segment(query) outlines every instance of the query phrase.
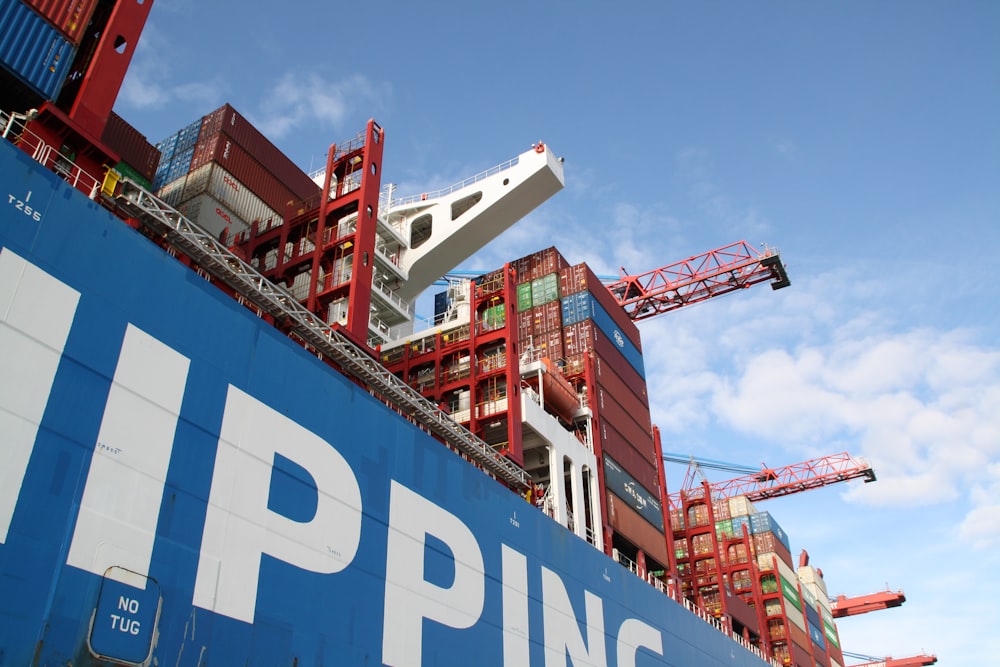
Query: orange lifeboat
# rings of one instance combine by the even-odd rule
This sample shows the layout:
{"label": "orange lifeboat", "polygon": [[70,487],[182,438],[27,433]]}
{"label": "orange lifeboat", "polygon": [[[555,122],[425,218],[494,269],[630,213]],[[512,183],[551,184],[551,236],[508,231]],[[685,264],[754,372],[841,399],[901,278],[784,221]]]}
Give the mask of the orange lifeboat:
{"label": "orange lifeboat", "polygon": [[551,412],[567,422],[571,422],[580,408],[579,399],[576,392],[563,375],[559,368],[548,358],[541,359],[547,371],[542,374],[542,391],[545,407]]}

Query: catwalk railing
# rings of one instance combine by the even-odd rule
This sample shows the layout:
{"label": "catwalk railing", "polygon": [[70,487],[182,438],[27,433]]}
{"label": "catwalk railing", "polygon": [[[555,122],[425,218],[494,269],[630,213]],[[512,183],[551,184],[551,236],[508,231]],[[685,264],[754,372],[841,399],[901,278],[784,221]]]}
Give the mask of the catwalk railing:
{"label": "catwalk railing", "polygon": [[115,200],[123,210],[187,255],[212,276],[228,286],[264,312],[287,324],[300,339],[385,400],[388,404],[439,437],[495,477],[518,489],[527,488],[530,483],[528,473],[493,449],[485,442],[454,421],[434,404],[396,377],[370,355],[369,351],[360,347],[303,306],[285,289],[272,283],[210,235],[177,211],[134,183],[123,180]]}

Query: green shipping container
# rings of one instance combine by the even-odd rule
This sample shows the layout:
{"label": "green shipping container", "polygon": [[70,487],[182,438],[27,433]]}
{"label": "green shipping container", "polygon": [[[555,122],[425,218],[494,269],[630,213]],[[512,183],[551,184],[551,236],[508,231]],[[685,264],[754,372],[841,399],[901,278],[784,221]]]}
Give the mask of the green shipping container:
{"label": "green shipping container", "polygon": [[502,328],[505,324],[505,306],[501,303],[500,305],[489,307],[483,313],[482,321],[485,330],[494,330]]}
{"label": "green shipping container", "polygon": [[524,312],[531,309],[533,307],[532,300],[532,283],[528,282],[517,285],[517,308],[518,312]]}
{"label": "green shipping container", "polygon": [[531,295],[533,306],[539,306],[559,299],[559,282],[557,273],[553,273],[536,279],[531,282]]}
{"label": "green shipping container", "polygon": [[800,611],[802,611],[802,605],[800,597],[798,593],[797,587],[788,582],[785,578],[779,575],[782,588],[783,597],[787,600]]}
{"label": "green shipping container", "polygon": [[113,169],[124,177],[138,184],[147,190],[151,190],[152,186],[149,180],[143,176],[134,168],[124,162],[119,162]]}

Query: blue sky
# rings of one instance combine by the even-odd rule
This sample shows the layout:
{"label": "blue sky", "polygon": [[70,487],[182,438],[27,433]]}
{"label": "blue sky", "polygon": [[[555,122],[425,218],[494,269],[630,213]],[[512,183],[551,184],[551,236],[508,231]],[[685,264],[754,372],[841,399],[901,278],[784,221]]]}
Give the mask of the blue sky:
{"label": "blue sky", "polygon": [[[641,323],[654,420],[662,428],[665,449],[750,465],[783,465],[844,450],[870,459],[880,479],[874,484],[854,483],[761,503],[791,535],[793,555],[806,548],[834,594],[861,595],[890,587],[907,593],[904,607],[839,621],[844,649],[878,656],[935,653],[943,667],[994,663],[1000,649],[995,623],[1000,545],[1000,340],[995,279],[1000,267],[1000,4],[986,1],[692,2],[323,3],[215,2],[156,2],[116,110],[155,142],[228,101],[248,117],[305,170],[319,165],[330,143],[350,138],[373,116],[387,132],[383,174],[404,195],[444,187],[517,155],[540,139],[565,160],[566,188],[459,268],[481,271],[554,244],[571,263],[586,261],[600,274],[639,273],[742,239],[779,248],[791,274],[792,287],[775,293],[763,286]],[[668,467],[668,485],[677,489],[685,469]]]}

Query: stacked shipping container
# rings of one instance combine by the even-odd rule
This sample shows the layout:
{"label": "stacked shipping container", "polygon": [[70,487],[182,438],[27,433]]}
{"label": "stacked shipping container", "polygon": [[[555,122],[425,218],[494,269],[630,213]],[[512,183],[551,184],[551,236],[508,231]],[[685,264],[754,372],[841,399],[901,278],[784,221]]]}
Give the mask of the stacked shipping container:
{"label": "stacked shipping container", "polygon": [[13,85],[25,86],[38,96],[39,101],[54,100],[59,94],[74,58],[82,29],[97,1],[81,2],[33,2],[34,8],[19,0],[0,0],[0,62],[6,81],[1,81],[5,94]]}
{"label": "stacked shipping container", "polygon": [[842,667],[844,662],[823,579],[813,568],[793,569],[789,541],[786,533],[769,512],[759,510],[744,496],[729,498],[706,498],[706,488],[696,488],[679,493],[679,506],[672,508],[670,519],[674,537],[673,546],[683,594],[715,614],[728,613],[735,627],[741,626],[782,664],[804,667]]}
{"label": "stacked shipping container", "polygon": [[79,45],[97,4],[97,0],[25,0],[26,4],[31,6],[40,15],[57,29],[71,42],[75,45]]}
{"label": "stacked shipping container", "polygon": [[[803,595],[807,594],[816,601],[816,609],[818,617],[810,615],[810,637],[816,637],[821,635],[823,645],[825,645],[830,667],[844,667],[844,658],[840,645],[839,634],[834,620],[831,606],[825,582],[820,571],[810,565],[803,565],[798,568],[797,572]],[[820,644],[814,640],[814,649]]]}
{"label": "stacked shipping container", "polygon": [[161,198],[214,234],[230,238],[247,232],[253,223],[260,223],[264,228],[282,224],[289,204],[316,197],[320,188],[311,179],[232,107],[227,104],[187,126],[158,144],[162,157],[153,179],[153,186]]}
{"label": "stacked shipping container", "polygon": [[549,248],[512,262],[517,278],[517,336],[522,358],[529,361],[544,357],[553,360],[578,387],[583,387],[587,360],[592,360],[594,386],[587,388],[603,468],[608,522],[613,530],[664,567],[669,561],[662,508],[658,457],[654,443],[638,330],[603,284],[586,264],[569,265],[555,248]]}
{"label": "stacked shipping container", "polygon": [[121,161],[114,167],[123,176],[133,179],[149,190],[160,159],[160,151],[154,146],[134,127],[112,111],[109,117],[102,139],[109,148],[119,155]]}

